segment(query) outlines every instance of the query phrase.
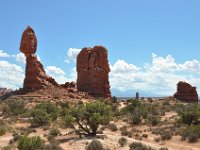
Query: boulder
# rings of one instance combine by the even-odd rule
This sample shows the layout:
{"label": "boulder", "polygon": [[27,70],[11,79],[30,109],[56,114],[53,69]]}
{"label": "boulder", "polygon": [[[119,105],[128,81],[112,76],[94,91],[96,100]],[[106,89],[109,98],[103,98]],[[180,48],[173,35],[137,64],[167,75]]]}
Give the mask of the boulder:
{"label": "boulder", "polygon": [[102,46],[96,46],[92,48],[83,48],[77,57],[77,87],[78,91],[81,91],[86,92],[92,96],[97,97],[105,97],[103,98],[111,97],[110,87],[109,80],[109,74],[110,70],[108,62],[108,52],[106,48]]}
{"label": "boulder", "polygon": [[198,102],[198,95],[196,89],[196,87],[193,87],[188,83],[181,81],[177,84],[177,91],[174,95],[174,98],[178,99],[177,100],[189,102]]}

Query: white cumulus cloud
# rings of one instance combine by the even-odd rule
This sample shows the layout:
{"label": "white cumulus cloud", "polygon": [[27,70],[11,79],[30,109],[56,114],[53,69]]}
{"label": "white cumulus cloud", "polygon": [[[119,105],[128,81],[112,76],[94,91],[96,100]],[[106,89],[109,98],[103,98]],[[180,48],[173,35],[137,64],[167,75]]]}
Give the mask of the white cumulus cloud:
{"label": "white cumulus cloud", "polygon": [[13,55],[13,56],[17,62],[19,62],[25,64],[26,63],[26,59],[24,54],[20,52],[21,53],[16,54],[18,55]]}
{"label": "white cumulus cloud", "polygon": [[15,64],[12,64],[6,61],[0,61],[0,87],[4,87],[14,89],[18,89],[16,88],[22,87],[23,82],[24,78],[24,73],[23,69],[19,66]]}
{"label": "white cumulus cloud", "polygon": [[134,95],[136,91],[140,91],[142,93],[150,93],[156,95],[172,95],[176,90],[176,84],[180,81],[185,81],[190,83],[194,86],[196,86],[198,91],[200,92],[200,64],[197,60],[187,61],[182,64],[177,64],[175,60],[171,55],[167,55],[164,59],[164,57],[157,56],[156,54],[152,54],[152,62],[146,64],[142,67],[138,67],[132,64],[129,64],[123,60],[119,60],[112,65],[110,65],[111,71],[109,77],[110,75],[110,81],[111,87],[113,90],[117,90],[122,92],[129,91],[133,91],[132,95]]}
{"label": "white cumulus cloud", "polygon": [[67,51],[67,56],[65,60],[66,63],[69,63],[71,59],[72,60],[75,62],[76,62],[77,55],[78,55],[81,50],[82,49],[74,48],[69,48]]}
{"label": "white cumulus cloud", "polygon": [[2,51],[4,50],[0,50],[0,57],[10,57],[10,55],[4,52]]}
{"label": "white cumulus cloud", "polygon": [[45,70],[48,75],[53,77],[59,84],[62,84],[68,81],[67,77],[66,77],[65,73],[62,69],[55,66],[47,66]]}

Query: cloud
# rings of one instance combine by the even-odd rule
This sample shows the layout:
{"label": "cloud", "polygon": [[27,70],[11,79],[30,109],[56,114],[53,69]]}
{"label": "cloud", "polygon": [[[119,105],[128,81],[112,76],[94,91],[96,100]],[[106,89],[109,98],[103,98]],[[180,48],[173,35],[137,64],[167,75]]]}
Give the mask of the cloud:
{"label": "cloud", "polygon": [[66,63],[69,63],[71,59],[72,60],[75,62],[76,62],[77,55],[78,55],[81,50],[82,49],[73,48],[69,48],[67,51],[67,56],[65,60]]}
{"label": "cloud", "polygon": [[26,63],[26,59],[24,54],[20,52],[21,53],[19,53],[16,55],[12,55],[15,59],[16,61],[24,64]]}
{"label": "cloud", "polygon": [[4,52],[2,51],[4,50],[0,50],[0,57],[10,57],[10,55]]}
{"label": "cloud", "polygon": [[114,62],[116,63],[112,66],[111,67],[112,72],[120,72],[124,73],[128,71],[129,72],[133,72],[138,71],[141,69],[135,66],[136,65],[126,63],[124,60],[117,60],[117,62]]}
{"label": "cloud", "polygon": [[121,92],[132,91],[133,91],[132,95],[134,95],[136,91],[140,91],[142,93],[150,93],[157,96],[162,95],[172,95],[176,90],[176,84],[180,81],[185,81],[190,83],[194,86],[197,86],[198,91],[200,92],[200,64],[197,60],[187,61],[182,64],[177,64],[174,59],[171,55],[167,55],[164,59],[164,57],[157,56],[156,54],[152,54],[152,61],[151,63],[147,63],[142,67],[138,67],[132,64],[129,64],[123,60],[119,60],[114,63],[114,65],[110,65],[111,71],[109,77],[110,75],[110,82],[112,90],[116,91],[117,90]]}
{"label": "cloud", "polygon": [[15,64],[12,64],[6,61],[0,61],[0,87],[4,87],[14,89],[18,89],[16,88],[22,87],[23,82],[24,78],[24,73],[23,69],[19,66]]}
{"label": "cloud", "polygon": [[62,84],[68,81],[67,76],[66,78],[65,73],[62,69],[55,66],[47,66],[45,70],[47,74],[51,76],[60,84]]}

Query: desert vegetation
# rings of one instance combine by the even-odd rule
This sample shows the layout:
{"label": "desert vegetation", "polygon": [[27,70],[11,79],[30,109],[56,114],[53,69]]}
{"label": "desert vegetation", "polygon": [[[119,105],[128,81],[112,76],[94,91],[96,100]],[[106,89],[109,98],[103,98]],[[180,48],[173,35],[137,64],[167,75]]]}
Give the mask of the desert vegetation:
{"label": "desert vegetation", "polygon": [[136,149],[148,150],[161,149],[163,150],[171,147],[176,141],[181,142],[185,146],[193,146],[194,143],[199,147],[200,131],[200,106],[197,104],[187,104],[172,99],[148,101],[150,100],[140,100],[130,99],[126,101],[119,101],[114,98],[112,99],[92,99],[84,102],[79,100],[72,102],[68,101],[64,102],[54,101],[48,101],[38,102],[30,105],[29,101],[24,99],[10,100],[1,102],[0,107],[0,114],[1,118],[0,125],[0,141],[5,137],[9,137],[6,143],[2,141],[2,149],[56,149],[60,150],[72,146],[80,146],[80,149],[93,150],[99,150],[120,149],[125,149],[129,150]]}

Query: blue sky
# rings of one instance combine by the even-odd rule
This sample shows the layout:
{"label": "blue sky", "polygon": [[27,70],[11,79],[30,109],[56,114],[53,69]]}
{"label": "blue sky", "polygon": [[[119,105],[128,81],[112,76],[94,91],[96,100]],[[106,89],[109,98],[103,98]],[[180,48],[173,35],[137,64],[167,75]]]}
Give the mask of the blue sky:
{"label": "blue sky", "polygon": [[[75,80],[75,57],[80,48],[98,45],[104,45],[108,50],[111,69],[110,77],[111,87],[113,95],[128,96],[134,95],[137,90],[143,95],[170,95],[175,92],[176,84],[179,80],[184,80],[200,88],[200,62],[199,64],[200,56],[198,53],[200,49],[200,45],[199,41],[200,37],[200,0],[169,0],[165,1],[157,0],[126,0],[122,1],[116,0],[103,0],[99,1],[95,0],[62,0],[56,1],[42,0],[27,1],[23,0],[17,1],[8,0],[1,1],[0,8],[1,11],[0,16],[0,70],[2,71],[0,86],[8,86],[14,88],[22,86],[24,70],[24,63],[21,61],[23,56],[19,54],[19,46],[22,32],[27,25],[31,25],[35,31],[38,39],[38,47],[37,54],[40,58],[48,74],[52,75],[60,82],[68,80]],[[5,77],[8,72],[11,76]],[[7,70],[12,69],[12,73]],[[2,54],[8,54],[8,57]]]}

